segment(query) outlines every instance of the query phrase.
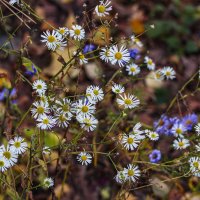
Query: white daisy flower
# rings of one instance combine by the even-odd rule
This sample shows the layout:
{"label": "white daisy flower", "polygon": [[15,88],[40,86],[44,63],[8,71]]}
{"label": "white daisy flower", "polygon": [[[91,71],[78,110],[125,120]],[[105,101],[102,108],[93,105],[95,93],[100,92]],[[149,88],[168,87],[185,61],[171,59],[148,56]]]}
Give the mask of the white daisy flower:
{"label": "white daisy flower", "polygon": [[129,38],[131,38],[132,42],[136,45],[141,48],[142,46],[143,48],[143,45],[141,41],[136,37],[134,36],[136,35],[133,35]]}
{"label": "white daisy flower", "polygon": [[48,114],[50,110],[49,107],[49,105],[41,101],[39,102],[37,101],[33,103],[33,107],[34,106],[31,110],[32,116],[36,119],[41,115]]}
{"label": "white daisy flower", "polygon": [[122,85],[118,84],[114,84],[112,87],[112,92],[116,94],[119,94],[124,93],[125,89]]}
{"label": "white daisy flower", "polygon": [[125,169],[123,170],[126,177],[127,181],[136,182],[136,181],[140,176],[141,173],[138,167],[138,166],[132,164],[128,164],[127,168],[123,168]]}
{"label": "white daisy flower", "polygon": [[184,137],[184,133],[188,130],[187,129],[182,123],[176,123],[172,126],[171,131],[175,137],[179,137],[183,138]]}
{"label": "white daisy flower", "polygon": [[155,70],[155,64],[152,59],[147,56],[145,56],[144,61],[147,65],[147,68],[150,70]]}
{"label": "white daisy flower", "polygon": [[126,66],[126,71],[128,71],[128,75],[130,75],[134,76],[140,73],[140,67],[138,65],[134,64],[131,64]]}
{"label": "white daisy flower", "polygon": [[56,122],[54,118],[52,116],[48,116],[44,114],[45,115],[40,115],[37,120],[37,127],[38,127],[43,130],[51,129],[55,126]]}
{"label": "white daisy flower", "polygon": [[194,126],[195,132],[198,134],[196,135],[200,135],[200,123],[198,123],[198,124]]}
{"label": "white daisy flower", "polygon": [[138,139],[135,135],[131,134],[128,135],[124,134],[123,135],[121,142],[126,149],[129,150],[133,150],[138,147],[139,143],[140,143],[140,139]]}
{"label": "white daisy flower", "polygon": [[140,103],[139,99],[138,98],[131,94],[126,94],[128,95],[124,94],[123,97],[120,93],[119,97],[120,95],[120,98],[117,98],[117,102],[121,107],[122,105],[125,109],[127,108],[131,109],[137,107]]}
{"label": "white daisy flower", "polygon": [[143,135],[144,133],[144,131],[139,129],[142,127],[142,126],[140,122],[139,122],[136,124],[135,125],[130,133],[131,134],[135,135],[135,137],[139,140],[141,140],[145,138],[145,135]]}
{"label": "white daisy flower", "polygon": [[37,80],[33,82],[33,86],[32,86],[35,91],[40,95],[42,95],[46,92],[47,88],[47,87],[46,83],[42,80]]}
{"label": "white daisy flower", "polygon": [[12,150],[11,151],[11,147],[9,145],[5,147],[3,144],[0,148],[0,157],[3,157],[8,163],[8,165],[6,166],[10,167],[16,164],[18,159],[18,154]]}
{"label": "white daisy flower", "polygon": [[195,144],[195,147],[196,151],[200,152],[200,144],[199,142],[196,146]]}
{"label": "white daisy flower", "polygon": [[176,77],[176,73],[172,67],[167,67],[169,66],[165,67],[161,70],[161,71],[163,75],[168,79],[166,80],[170,79],[174,79]]}
{"label": "white daisy flower", "polygon": [[54,184],[54,182],[52,178],[50,176],[49,178],[45,178],[43,182],[44,187],[49,188],[53,186]]}
{"label": "white daisy flower", "polygon": [[7,170],[10,166],[9,162],[4,158],[5,157],[0,156],[0,172],[3,172]]}
{"label": "white daisy flower", "polygon": [[48,99],[46,95],[45,97],[44,93],[43,95],[39,95],[38,97],[39,101],[40,101],[46,104],[47,105],[49,105]]}
{"label": "white daisy flower", "polygon": [[119,64],[120,67],[124,67],[123,66],[130,61],[130,54],[128,50],[128,48],[127,50],[124,46],[120,46],[122,47],[120,48],[117,47],[119,46],[115,45],[111,47],[109,51],[109,58],[110,60],[112,65]]}
{"label": "white daisy flower", "polygon": [[162,73],[160,68],[158,71],[157,69],[154,73],[154,78],[157,80],[164,80],[164,75]]}
{"label": "white daisy flower", "polygon": [[77,113],[75,114],[78,115],[82,115],[84,117],[94,114],[95,110],[95,106],[92,104],[86,99],[82,99],[78,101],[73,104],[73,112]]}
{"label": "white daisy flower", "polygon": [[178,140],[174,140],[173,145],[173,146],[176,150],[181,149],[186,149],[189,145],[190,147],[189,140],[188,139],[180,138],[176,139]]}
{"label": "white daisy flower", "polygon": [[188,162],[189,162],[191,171],[194,172],[198,172],[199,171],[200,163],[200,158],[198,157],[191,157]]}
{"label": "white daisy flower", "polygon": [[55,105],[54,110],[55,112],[64,113],[68,115],[68,118],[71,118],[72,117],[71,108],[71,100],[67,98],[62,98],[64,99],[57,100],[55,101]]}
{"label": "white daisy flower", "polygon": [[79,61],[80,65],[87,64],[88,63],[88,59],[86,58],[85,58],[84,54],[81,53],[77,56],[79,57]]}
{"label": "white daisy flower", "polygon": [[110,52],[109,48],[105,47],[107,48],[101,48],[101,50],[99,54],[100,54],[100,59],[106,62],[107,64],[110,60],[110,56],[109,58],[110,53],[108,52]]}
{"label": "white daisy flower", "polygon": [[69,33],[69,29],[65,27],[58,27],[60,28],[56,30],[62,37],[66,37]]}
{"label": "white daisy flower", "polygon": [[149,137],[149,139],[153,141],[157,141],[159,138],[159,134],[153,131],[148,130],[144,131],[146,132],[147,137]]}
{"label": "white daisy flower", "polygon": [[100,0],[100,5],[98,5],[95,7],[95,11],[96,13],[99,17],[103,17],[107,15],[109,15],[109,11],[113,10],[112,9],[112,6],[110,5],[111,3],[112,2],[108,0],[104,2],[103,0],[101,2]]}
{"label": "white daisy flower", "polygon": [[28,146],[26,142],[24,141],[25,139],[21,137],[17,136],[16,137],[15,136],[13,140],[12,138],[9,142],[10,147],[11,151],[13,151],[17,154],[21,154],[25,152],[27,150]]}
{"label": "white daisy flower", "polygon": [[98,86],[90,85],[92,86],[87,87],[86,91],[86,95],[89,101],[92,102],[97,102],[103,100],[104,96],[103,90]]}
{"label": "white daisy flower", "polygon": [[51,151],[50,147],[46,146],[44,147],[43,148],[42,153],[46,155],[48,155],[52,152]]}
{"label": "white daisy flower", "polygon": [[61,34],[54,30],[53,29],[52,34],[48,29],[46,32],[42,32],[44,33],[40,36],[44,39],[40,40],[45,43],[46,43],[46,45],[49,50],[53,50],[54,52],[57,48],[61,48],[62,50],[62,47],[66,46],[66,41],[63,41],[63,39],[61,35]]}
{"label": "white daisy flower", "polygon": [[92,161],[92,157],[89,153],[83,152],[82,152],[78,154],[77,159],[82,165],[87,165],[91,163]]}
{"label": "white daisy flower", "polygon": [[56,113],[54,116],[55,122],[58,126],[63,128],[67,128],[69,124],[69,122],[71,119],[72,118],[68,116],[67,113],[63,113],[57,112]]}
{"label": "white daisy flower", "polygon": [[83,117],[80,115],[77,116],[77,121],[81,124],[81,128],[89,132],[90,131],[94,131],[96,129],[98,122],[98,121],[95,117],[91,115],[89,116]]}
{"label": "white daisy flower", "polygon": [[10,0],[9,3],[10,5],[14,5],[16,2],[16,4],[20,4],[19,0]]}
{"label": "white daisy flower", "polygon": [[125,171],[118,171],[117,174],[114,179],[117,181],[115,182],[122,184],[126,182],[127,178],[127,175],[123,172]]}
{"label": "white daisy flower", "polygon": [[73,25],[71,30],[70,31],[70,35],[73,39],[77,40],[81,40],[85,38],[85,30],[79,25]]}

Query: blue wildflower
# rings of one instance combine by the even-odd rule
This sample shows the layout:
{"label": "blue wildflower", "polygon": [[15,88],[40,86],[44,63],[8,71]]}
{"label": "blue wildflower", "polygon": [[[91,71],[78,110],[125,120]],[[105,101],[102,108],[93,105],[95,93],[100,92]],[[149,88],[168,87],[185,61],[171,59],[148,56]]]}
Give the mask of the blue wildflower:
{"label": "blue wildflower", "polygon": [[96,45],[92,44],[86,44],[83,49],[83,54],[85,54],[89,52],[94,51],[96,49]]}
{"label": "blue wildflower", "polygon": [[13,104],[16,104],[16,89],[14,88],[10,91],[9,89],[5,88],[0,92],[0,101],[2,101],[9,97],[10,99]]}
{"label": "blue wildflower", "polygon": [[155,149],[155,150],[152,151],[150,155],[149,153],[149,158],[151,163],[158,163],[161,159],[161,154],[160,150]]}
{"label": "blue wildflower", "polygon": [[161,134],[165,133],[163,134],[167,134],[168,130],[167,128],[169,125],[169,121],[167,116],[166,115],[162,115],[160,119],[154,122],[154,128],[157,133]]}
{"label": "blue wildflower", "polygon": [[136,48],[132,49],[129,49],[130,56],[132,59],[136,59],[138,55],[138,51],[139,53],[138,49],[134,49]]}
{"label": "blue wildflower", "polygon": [[26,74],[32,77],[33,76],[37,73],[37,70],[35,66],[33,64],[32,66],[32,70],[27,69],[25,73]]}
{"label": "blue wildflower", "polygon": [[16,98],[17,92],[16,88],[14,88],[10,91],[10,95],[9,96],[11,100],[12,104],[16,104],[17,102]]}
{"label": "blue wildflower", "polygon": [[8,96],[9,92],[10,91],[6,88],[4,88],[0,93],[0,101],[2,101]]}
{"label": "blue wildflower", "polygon": [[168,123],[166,127],[166,135],[173,135],[172,128],[174,125],[175,124],[180,123],[180,119],[176,117],[172,117],[168,118]]}
{"label": "blue wildflower", "polygon": [[183,117],[182,122],[184,126],[185,126],[187,130],[192,130],[193,127],[196,123],[197,125],[198,120],[198,116],[197,115],[193,113],[194,114],[189,114]]}

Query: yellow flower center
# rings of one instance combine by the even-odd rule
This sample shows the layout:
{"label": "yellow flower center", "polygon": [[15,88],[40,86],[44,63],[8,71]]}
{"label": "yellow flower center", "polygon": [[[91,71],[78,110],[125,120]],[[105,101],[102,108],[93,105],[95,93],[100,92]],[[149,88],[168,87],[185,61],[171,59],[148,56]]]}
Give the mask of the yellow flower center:
{"label": "yellow flower center", "polygon": [[121,52],[117,52],[116,54],[115,52],[115,58],[118,60],[122,59],[122,53]]}
{"label": "yellow flower center", "polygon": [[199,163],[195,161],[193,164],[194,167],[197,168],[199,167]]}
{"label": "yellow flower center", "polygon": [[154,133],[152,133],[151,137],[154,138],[156,138],[156,134]]}
{"label": "yellow flower center", "polygon": [[192,124],[192,121],[191,120],[187,120],[186,123],[188,125]]}
{"label": "yellow flower center", "polygon": [[128,105],[132,104],[132,100],[130,99],[126,99],[125,98],[124,103]]}
{"label": "yellow flower center", "polygon": [[97,94],[98,96],[99,92],[98,90],[94,90],[93,92],[96,96]]}
{"label": "yellow flower center", "polygon": [[131,67],[130,70],[131,72],[135,72],[137,70],[133,67]]}
{"label": "yellow flower center", "polygon": [[105,53],[105,56],[108,57],[109,55],[109,51],[108,49]]}
{"label": "yellow flower center", "polygon": [[133,138],[128,138],[127,141],[128,144],[133,144],[134,140]]}
{"label": "yellow flower center", "polygon": [[170,70],[169,72],[168,70],[166,73],[166,76],[170,76],[171,74]]}
{"label": "yellow flower center", "polygon": [[134,171],[132,170],[128,170],[128,176],[134,176]]}
{"label": "yellow flower center", "polygon": [[184,144],[181,140],[181,142],[179,142],[179,146],[182,147],[184,146]]}
{"label": "yellow flower center", "polygon": [[88,112],[89,108],[88,110],[88,106],[83,106],[82,108],[82,112],[84,112],[84,113]]}
{"label": "yellow flower center", "polygon": [[60,115],[59,117],[59,121],[63,122],[67,120],[66,119],[64,115]]}
{"label": "yellow flower center", "polygon": [[78,56],[80,57],[79,58],[82,60],[86,57],[82,54]]}
{"label": "yellow flower center", "polygon": [[157,71],[156,76],[157,79],[161,78],[161,74],[158,72]]}
{"label": "yellow flower center", "polygon": [[65,112],[69,111],[69,106],[70,105],[66,104],[64,106],[63,104],[62,110]]}
{"label": "yellow flower center", "polygon": [[40,106],[38,107],[37,108],[37,113],[42,114],[44,113],[44,108]]}
{"label": "yellow flower center", "polygon": [[12,158],[11,157],[11,153],[9,151],[5,151],[3,154],[3,156],[7,158],[8,159]]}
{"label": "yellow flower center", "polygon": [[87,160],[87,156],[86,155],[82,155],[81,157],[82,161],[86,161]]}
{"label": "yellow flower center", "polygon": [[0,161],[0,167],[3,167],[5,164],[3,161]]}
{"label": "yellow flower center", "polygon": [[148,64],[151,65],[153,64],[153,62],[150,58],[150,60],[148,60]]}
{"label": "yellow flower center", "polygon": [[177,134],[181,134],[182,132],[183,131],[179,128],[177,128],[176,131]]}
{"label": "yellow flower center", "polygon": [[60,29],[59,32],[60,34],[64,34],[65,32],[65,30],[64,29]]}
{"label": "yellow flower center", "polygon": [[16,148],[20,148],[21,147],[21,143],[18,141],[17,140],[14,144],[14,145]]}
{"label": "yellow flower center", "polygon": [[42,85],[37,85],[37,89],[42,89]]}
{"label": "yellow flower center", "polygon": [[47,124],[45,125],[49,124],[49,119],[45,118],[47,119],[43,119],[43,124]]}
{"label": "yellow flower center", "polygon": [[75,35],[80,35],[81,31],[79,29],[75,29],[74,31]]}
{"label": "yellow flower center", "polygon": [[98,12],[100,13],[104,13],[106,9],[104,5],[99,5],[98,8]]}
{"label": "yellow flower center", "polygon": [[50,37],[49,35],[47,39],[48,41],[48,42],[52,43],[56,41],[56,38],[54,36],[50,35]]}

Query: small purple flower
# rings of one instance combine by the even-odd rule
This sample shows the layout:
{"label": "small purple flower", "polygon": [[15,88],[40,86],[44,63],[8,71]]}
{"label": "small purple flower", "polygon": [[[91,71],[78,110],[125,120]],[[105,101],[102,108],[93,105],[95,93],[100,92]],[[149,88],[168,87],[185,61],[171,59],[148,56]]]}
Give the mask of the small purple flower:
{"label": "small purple flower", "polygon": [[93,44],[86,44],[83,49],[83,54],[85,54],[89,52],[94,51],[96,48],[97,47]]}
{"label": "small purple flower", "polygon": [[155,150],[152,151],[150,155],[149,153],[149,158],[151,163],[158,163],[161,159],[161,154],[160,150],[155,149]]}
{"label": "small purple flower", "polygon": [[175,124],[180,123],[180,119],[176,117],[172,117],[168,118],[168,123],[166,128],[167,128],[166,132],[167,130],[166,134],[169,135],[173,135],[172,128],[174,125]]}
{"label": "small purple flower", "polygon": [[157,133],[162,134],[167,134],[168,131],[167,128],[169,125],[169,121],[167,116],[166,115],[162,115],[160,119],[154,122],[154,129]]}
{"label": "small purple flower", "polygon": [[138,57],[138,51],[139,53],[138,49],[134,49],[136,48],[132,49],[129,49],[130,57],[133,59],[137,59]]}
{"label": "small purple flower", "polygon": [[33,76],[37,73],[37,70],[33,64],[32,66],[32,70],[28,70],[28,68],[25,73],[26,74],[32,77]]}
{"label": "small purple flower", "polygon": [[16,88],[13,88],[10,93],[10,96],[9,96],[11,100],[12,104],[16,104],[17,102],[16,98],[17,92]]}
{"label": "small purple flower", "polygon": [[4,89],[0,92],[0,101],[2,101],[8,96],[9,92],[10,91],[6,88],[2,88]]}
{"label": "small purple flower", "polygon": [[187,130],[192,130],[193,127],[196,123],[197,125],[198,120],[198,116],[197,115],[193,113],[194,114],[189,114],[183,117],[182,122],[184,126],[185,126]]}
{"label": "small purple flower", "polygon": [[11,99],[12,104],[16,104],[16,89],[14,88],[11,90],[10,90],[6,88],[4,88],[0,93],[0,101],[2,101],[9,97],[10,101]]}

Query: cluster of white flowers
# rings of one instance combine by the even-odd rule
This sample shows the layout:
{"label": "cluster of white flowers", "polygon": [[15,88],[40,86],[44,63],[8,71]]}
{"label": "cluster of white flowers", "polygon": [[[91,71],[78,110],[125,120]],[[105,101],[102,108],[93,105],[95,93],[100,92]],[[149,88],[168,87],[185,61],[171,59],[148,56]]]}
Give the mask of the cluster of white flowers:
{"label": "cluster of white flowers", "polygon": [[[57,99],[55,98],[51,99],[44,95],[46,94],[47,86],[45,82],[41,80],[36,80],[33,84],[33,88],[38,96],[38,100],[34,102],[31,111],[33,117],[37,122],[37,126],[42,129],[52,129],[56,125],[59,127],[65,128],[68,127],[70,121],[74,115],[76,119],[80,124],[81,128],[87,131],[93,131],[97,127],[98,121],[94,116],[96,108],[96,104],[101,101],[102,101],[104,97],[104,93],[102,89],[98,86],[91,85],[87,87],[85,96],[74,102],[67,98]],[[124,87],[120,86],[121,85],[113,84],[112,91],[120,96],[116,100],[119,105],[125,109],[128,108],[130,109],[138,106],[140,102],[138,98],[133,95],[129,94],[119,94],[125,91]]]}
{"label": "cluster of white flowers", "polygon": [[141,126],[140,122],[139,124],[138,122],[133,128],[131,132],[128,134],[123,134],[121,142],[125,149],[129,150],[133,150],[137,148],[141,141],[142,140],[145,138],[144,133],[145,132],[140,130]]}
{"label": "cluster of white flowers", "polygon": [[28,147],[27,143],[24,140],[24,138],[17,136],[10,140],[6,146],[5,145],[1,145],[0,148],[0,172],[4,172],[5,171],[9,168],[13,166],[17,163],[18,159],[18,156],[24,153]]}
{"label": "cluster of white flowers", "polygon": [[138,167],[138,166],[132,164],[128,164],[126,169],[125,167],[123,170],[117,172],[117,175],[115,177],[116,182],[120,183],[121,184],[122,184],[128,181],[129,182],[135,183],[139,177],[140,177],[141,173]]}
{"label": "cluster of white flowers", "polygon": [[46,31],[41,35],[42,39],[41,41],[45,43],[48,49],[54,51],[58,49],[63,50],[64,48],[67,44],[67,37],[69,37],[72,39],[80,41],[81,40],[85,38],[85,30],[81,27],[83,26],[77,25],[73,25],[71,29],[69,29],[66,27],[61,27],[58,29],[50,31],[48,30]]}

